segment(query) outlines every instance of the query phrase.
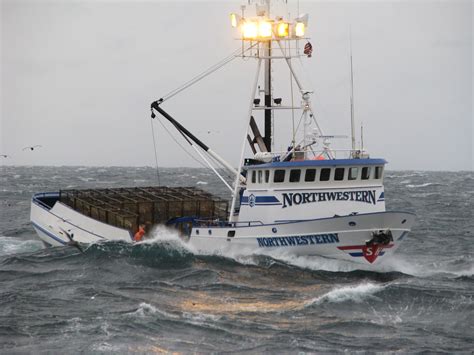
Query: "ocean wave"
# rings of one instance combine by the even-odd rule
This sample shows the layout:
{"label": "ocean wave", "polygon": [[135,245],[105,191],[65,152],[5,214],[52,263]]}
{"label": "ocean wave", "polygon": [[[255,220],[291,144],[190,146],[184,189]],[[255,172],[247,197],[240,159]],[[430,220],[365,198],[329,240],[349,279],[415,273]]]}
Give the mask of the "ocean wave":
{"label": "ocean wave", "polygon": [[438,183],[434,183],[428,182],[430,183],[417,184],[419,185],[411,184],[407,184],[407,187],[410,188],[420,188],[424,187],[433,186],[442,185]]}
{"label": "ocean wave", "polygon": [[177,316],[159,309],[154,306],[150,304],[145,302],[141,302],[136,310],[132,312],[125,314],[128,316],[142,318],[146,318],[151,316],[160,315],[169,318],[175,319],[180,318]]}
{"label": "ocean wave", "polygon": [[378,299],[373,295],[379,292],[386,288],[387,286],[370,283],[364,283],[356,285],[346,286],[336,288],[321,296],[314,298],[306,303],[306,306],[318,305],[326,302],[333,303],[353,302],[357,303],[361,303],[368,299]]}
{"label": "ocean wave", "polygon": [[14,254],[34,252],[45,248],[42,242],[38,240],[25,240],[17,238],[11,237],[0,236],[0,256],[10,255]]}

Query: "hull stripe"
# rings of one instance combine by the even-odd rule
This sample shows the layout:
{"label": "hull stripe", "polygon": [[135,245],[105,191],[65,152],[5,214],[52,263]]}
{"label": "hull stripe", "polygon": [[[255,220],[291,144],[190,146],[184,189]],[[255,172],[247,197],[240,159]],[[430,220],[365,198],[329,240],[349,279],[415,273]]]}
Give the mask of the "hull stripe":
{"label": "hull stripe", "polygon": [[53,234],[36,223],[32,221],[32,223],[34,226],[34,227],[38,229],[49,237],[55,240],[56,241],[61,243],[61,244],[65,245],[68,244],[61,239],[57,237]]}

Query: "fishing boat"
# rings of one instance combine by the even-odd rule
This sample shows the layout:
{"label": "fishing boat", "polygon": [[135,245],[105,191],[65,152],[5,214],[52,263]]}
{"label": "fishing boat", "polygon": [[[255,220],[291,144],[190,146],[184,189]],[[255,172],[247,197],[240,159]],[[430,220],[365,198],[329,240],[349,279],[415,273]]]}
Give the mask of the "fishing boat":
{"label": "fishing boat", "polygon": [[[229,189],[230,199],[226,200],[194,187],[173,188],[160,186],[140,188],[72,190],[34,194],[31,206],[31,221],[41,239],[51,245],[59,245],[117,240],[132,241],[132,236],[141,223],[149,228],[160,223],[178,229],[183,239],[196,250],[206,253],[223,253],[230,251],[244,255],[277,251],[297,256],[318,256],[371,264],[387,258],[396,251],[413,226],[415,216],[410,212],[386,211],[384,189],[385,159],[371,157],[364,148],[362,133],[358,147],[356,143],[353,95],[352,60],[351,53],[351,125],[350,146],[346,149],[334,149],[331,141],[350,137],[324,134],[313,109],[311,100],[313,92],[303,84],[294,66],[294,60],[312,56],[312,45],[306,35],[309,17],[306,13],[290,20],[281,14],[274,16],[270,13],[270,0],[256,2],[254,7],[242,6],[240,13],[231,13],[231,25],[238,31],[239,49],[227,58],[176,90],[151,103],[151,119],[165,119],[195,150]],[[187,129],[162,107],[168,99],[213,73],[236,58],[253,59],[256,65],[246,120],[246,129],[243,133],[240,159],[237,169]],[[275,95],[273,66],[276,61],[285,62],[298,98],[284,99]],[[280,152],[275,149],[274,127],[282,120],[292,120],[292,127],[282,144],[287,148]],[[222,170],[231,175],[234,181],[228,182],[222,174]]]}

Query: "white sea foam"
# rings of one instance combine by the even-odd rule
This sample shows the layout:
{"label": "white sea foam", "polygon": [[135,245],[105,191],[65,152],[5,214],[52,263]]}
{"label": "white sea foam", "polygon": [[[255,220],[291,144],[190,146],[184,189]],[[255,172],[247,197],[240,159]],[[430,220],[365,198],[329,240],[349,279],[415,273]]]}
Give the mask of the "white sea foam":
{"label": "white sea foam", "polygon": [[127,315],[135,317],[144,318],[158,314],[163,316],[167,318],[171,318],[175,319],[179,317],[177,316],[161,310],[148,303],[142,301],[136,311],[129,313],[127,313]]}
{"label": "white sea foam", "polygon": [[373,295],[382,290],[387,287],[387,286],[370,283],[363,283],[363,284],[339,287],[334,289],[323,295],[315,298],[307,302],[306,306],[317,304],[321,304],[325,302],[336,303],[340,303],[349,301],[353,302],[360,303],[368,299],[372,299],[377,298]]}
{"label": "white sea foam", "polygon": [[195,184],[200,185],[206,185],[209,183],[204,181],[203,181],[199,181]]}
{"label": "white sea foam", "polygon": [[199,251],[180,237],[177,230],[164,226],[156,226],[148,235],[151,236],[138,244],[152,244],[161,243],[164,247],[191,253],[197,255],[216,255],[232,259],[243,265],[254,265],[258,266],[261,261],[261,256],[267,256],[279,261],[301,268],[319,271],[320,270],[332,272],[349,272],[357,270],[380,272],[400,272],[409,275],[423,277],[439,274],[450,274],[456,277],[461,276],[472,276],[474,272],[474,266],[472,262],[467,266],[460,269],[456,269],[448,265],[449,261],[427,264],[423,262],[405,258],[401,255],[391,255],[390,258],[382,260],[376,264],[362,264],[344,260],[327,258],[320,256],[298,256],[290,254],[282,250],[265,251],[257,250],[253,253],[247,250],[244,254],[242,250],[232,249],[222,250],[218,252],[205,252]]}
{"label": "white sea foam", "polygon": [[45,248],[42,242],[38,240],[25,240],[17,238],[11,237],[0,236],[0,255],[7,255],[20,253],[27,252],[32,252]]}
{"label": "white sea foam", "polygon": [[147,234],[147,238],[141,242],[136,244],[154,244],[166,242],[165,247],[169,247],[177,250],[181,250],[196,254],[197,252],[190,244],[185,242],[179,235],[179,233],[176,229],[164,226],[165,225],[157,225]]}
{"label": "white sea foam", "polygon": [[426,277],[443,274],[451,275],[455,277],[466,276],[474,276],[474,264],[471,259],[466,267],[457,268],[450,264],[454,261],[452,260],[440,260],[433,262],[432,259],[424,261],[413,261],[412,259],[408,260],[402,255],[394,255],[383,262],[383,267],[385,271],[395,271],[414,276],[421,277]]}
{"label": "white sea foam", "polygon": [[438,185],[440,184],[432,183],[424,183],[422,184],[417,184],[419,185],[412,184],[408,184],[407,187],[410,188],[414,188],[427,187],[433,185]]}

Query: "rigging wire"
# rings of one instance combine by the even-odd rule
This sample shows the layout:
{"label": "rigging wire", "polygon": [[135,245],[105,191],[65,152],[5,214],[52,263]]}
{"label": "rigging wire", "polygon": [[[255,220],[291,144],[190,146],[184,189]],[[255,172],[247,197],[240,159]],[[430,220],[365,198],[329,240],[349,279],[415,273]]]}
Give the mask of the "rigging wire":
{"label": "rigging wire", "polygon": [[[244,49],[240,47],[231,53],[231,54],[220,61],[194,77],[177,88],[169,92],[157,101],[161,103],[176,95],[222,67],[236,58],[238,53],[242,51],[242,55],[257,45],[257,43],[251,44],[248,48]],[[175,142],[186,154],[203,167],[206,168],[206,165],[196,158],[178,142],[162,122],[158,120],[159,122],[165,130]],[[160,184],[157,152],[153,121],[153,117],[152,115],[151,123],[154,148],[155,160],[158,184]],[[214,168],[192,144],[191,145],[201,157],[221,179],[229,188],[228,183],[224,180]],[[225,175],[231,179],[233,178],[229,175]],[[189,142],[186,137],[184,137],[188,142]]]}
{"label": "rigging wire", "polygon": [[159,101],[161,103],[167,100],[181,92],[194,84],[222,67],[236,58],[238,53],[240,52],[244,53],[248,51],[257,45],[257,43],[251,45],[242,51],[242,48],[240,47],[234,51],[229,55],[223,59],[202,72],[180,86],[164,95]]}
{"label": "rigging wire", "polygon": [[295,121],[294,102],[293,83],[293,76],[291,70],[289,71],[290,77],[290,82],[291,100],[291,104],[292,110],[291,108],[292,118],[292,149],[294,152],[295,148],[296,133],[295,130]]}
{"label": "rigging wire", "polygon": [[160,183],[160,179],[159,170],[157,153],[156,144],[155,134],[153,124],[153,120],[154,119],[150,118],[151,127],[152,131],[153,142],[154,148],[154,152],[156,168],[156,174],[158,185],[158,186],[162,185]]}
{"label": "rigging wire", "polygon": [[165,130],[178,146],[191,158],[203,167],[206,168],[207,168],[202,162],[195,157],[178,141],[163,123],[161,120],[158,120],[158,121]]}
{"label": "rigging wire", "polygon": [[[173,135],[169,130],[163,123],[162,121],[158,120],[159,122],[169,135],[174,141],[187,155],[204,168],[208,167],[202,162],[194,156],[181,144],[179,142]],[[211,160],[213,160],[215,164],[220,164],[214,157],[210,156]],[[233,180],[233,176],[229,175],[229,173],[226,173],[225,176]],[[185,135],[183,135],[183,136],[188,143],[189,143],[189,141]],[[192,144],[190,145],[194,148]],[[226,171],[225,168],[224,171]],[[198,153],[200,156],[199,152]]]}

